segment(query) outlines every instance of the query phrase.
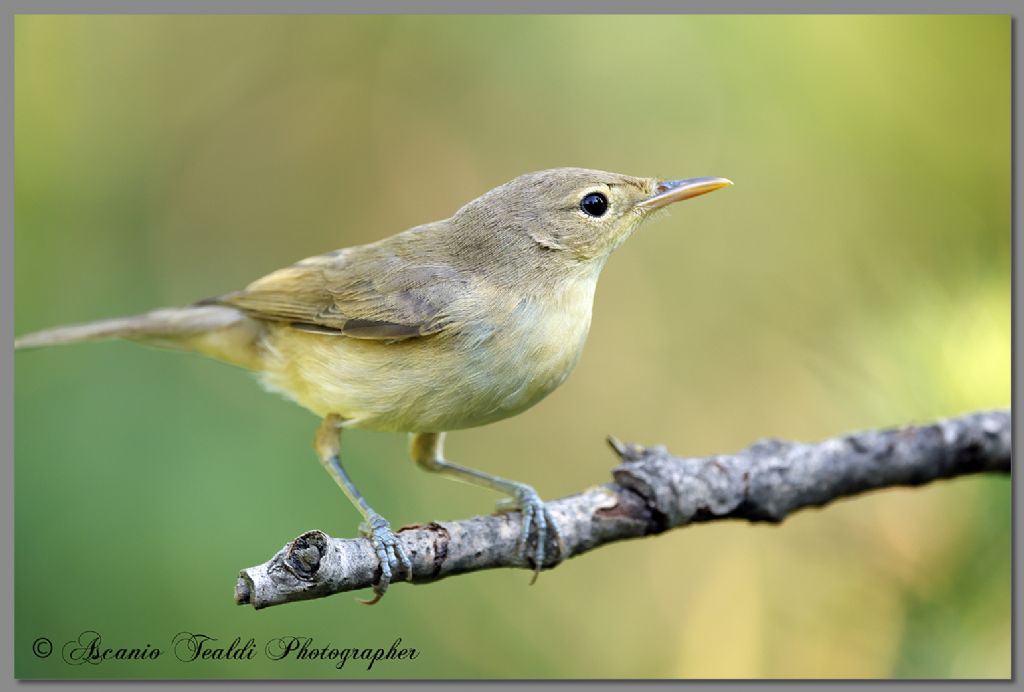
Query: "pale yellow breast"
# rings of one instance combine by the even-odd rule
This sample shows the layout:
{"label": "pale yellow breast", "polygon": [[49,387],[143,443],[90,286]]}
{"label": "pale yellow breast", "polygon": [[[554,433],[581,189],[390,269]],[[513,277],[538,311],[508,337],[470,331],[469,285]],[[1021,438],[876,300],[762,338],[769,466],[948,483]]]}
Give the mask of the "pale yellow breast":
{"label": "pale yellow breast", "polygon": [[335,413],[348,420],[348,427],[409,432],[437,432],[481,425],[514,415],[537,403],[565,380],[577,361],[589,329],[596,277],[567,282],[562,291],[524,297],[504,296],[504,301],[491,297],[485,318],[468,311],[459,329],[427,337],[392,343],[304,332],[284,326],[274,327],[268,337],[263,380],[267,387],[283,393],[320,416]]}
{"label": "pale yellow breast", "polygon": [[594,292],[596,281],[580,281],[570,285],[562,292],[525,302],[518,307],[519,314],[510,329],[512,338],[517,346],[507,365],[510,371],[517,369],[516,386],[508,389],[499,407],[508,415],[521,412],[539,401],[562,383],[573,369],[581,353],[590,326]]}

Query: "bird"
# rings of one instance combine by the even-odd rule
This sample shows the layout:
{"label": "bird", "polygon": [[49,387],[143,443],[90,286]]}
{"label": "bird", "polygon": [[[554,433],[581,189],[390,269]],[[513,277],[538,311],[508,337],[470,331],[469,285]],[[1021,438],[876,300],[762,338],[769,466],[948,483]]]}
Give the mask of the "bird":
{"label": "bird", "polygon": [[198,353],[257,372],[265,388],[289,398],[321,419],[313,442],[320,462],[362,516],[361,530],[371,543],[381,568],[369,604],[379,601],[395,578],[412,575],[411,560],[389,524],[363,497],[341,462],[341,433],[353,429],[409,433],[410,457],[422,469],[505,493],[504,510],[522,512],[519,542],[522,558],[534,568],[534,579],[550,557],[546,548],[551,538],[559,546],[560,530],[533,486],[448,461],[442,449],[446,433],[488,424],[526,411],[563,383],[576,365],[589,330],[597,281],[610,255],[651,215],[671,204],[732,185],[727,178],[703,177],[670,180],[570,167],[525,173],[465,204],[447,219],[423,224],[374,242],[309,257],[259,278],[243,288],[180,307],[157,309],[143,314],[47,329],[15,338],[15,350],[116,338]]}

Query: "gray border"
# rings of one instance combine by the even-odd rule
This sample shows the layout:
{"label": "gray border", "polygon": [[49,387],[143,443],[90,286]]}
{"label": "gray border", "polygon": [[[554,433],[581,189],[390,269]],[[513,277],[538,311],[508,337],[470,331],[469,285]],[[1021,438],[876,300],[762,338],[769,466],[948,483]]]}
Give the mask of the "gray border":
{"label": "gray border", "polygon": [[[13,136],[14,48],[14,15],[58,13],[209,14],[422,13],[481,13],[478,3],[471,0],[435,0],[429,3],[412,0],[343,0],[209,0],[98,0],[88,3],[72,0],[0,1],[0,39],[3,67],[0,71],[0,96],[4,106],[0,111],[0,205],[0,439],[4,477],[0,505],[8,507],[3,520],[8,524],[1,538],[5,554],[13,557],[13,230],[14,140]],[[775,3],[769,8],[757,0],[682,3],[669,0],[557,0],[549,3],[542,0],[495,1],[488,4],[485,13],[527,14],[532,13],[751,13],[829,13],[884,14],[915,13],[1009,14],[1016,18],[1021,5],[1013,0],[936,0],[926,3],[903,0],[865,0],[842,3],[843,8],[825,10],[810,0],[791,0]],[[13,677],[13,560],[9,559],[0,579],[8,596],[0,605],[8,625],[0,633],[0,668],[8,672],[0,682],[0,690],[23,684],[42,691],[71,685],[108,686],[110,682],[14,682]],[[1013,240],[1011,253],[1015,269],[1022,260],[1018,195],[1020,185],[1017,129],[1015,119],[1012,128],[1013,178]],[[120,688],[157,684],[166,689],[190,688],[209,689],[230,685],[290,686],[298,682],[226,682],[136,681],[116,684]],[[820,689],[859,689],[868,686],[931,689],[933,682],[839,682],[795,683]],[[1019,634],[1020,600],[1013,591],[1012,659],[1013,683],[993,682],[985,686],[1024,687],[1015,676],[1021,647]],[[685,685],[691,689],[733,689],[756,684],[776,687],[794,682],[676,682],[649,682],[650,686]],[[1016,21],[1012,30],[1014,80],[1012,98],[1014,115],[1021,113],[1021,92],[1016,86],[1024,64],[1018,44]],[[453,683],[435,682],[411,683],[371,683],[376,690],[415,686],[422,689],[446,689]],[[1020,531],[1014,531],[1012,583],[1017,584]],[[591,683],[568,682],[529,683],[531,687],[582,687]],[[974,689],[978,682],[941,682],[944,689]],[[1014,482],[1013,522],[1016,528],[1017,507],[1021,499],[1021,484]],[[1012,338],[1019,343],[1021,328],[1015,299]],[[1011,375],[1014,393],[1020,391],[1020,371],[1011,360]],[[462,683],[500,685],[506,689],[525,688],[528,683]],[[1013,298],[1019,297],[1016,270],[1012,278]],[[602,683],[602,687],[627,687],[628,682]],[[1019,432],[1017,416],[1013,416],[1015,441]],[[303,684],[332,684],[312,681]]]}

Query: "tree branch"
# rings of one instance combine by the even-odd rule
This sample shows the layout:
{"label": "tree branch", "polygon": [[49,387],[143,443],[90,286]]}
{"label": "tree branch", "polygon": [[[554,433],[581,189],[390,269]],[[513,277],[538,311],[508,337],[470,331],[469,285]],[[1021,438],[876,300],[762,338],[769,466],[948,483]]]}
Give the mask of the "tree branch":
{"label": "tree branch", "polygon": [[[562,541],[550,540],[545,568],[610,542],[650,535],[696,522],[726,519],[778,522],[798,510],[879,488],[923,484],[938,479],[980,472],[1010,472],[1011,420],[1009,409],[971,414],[927,425],[851,434],[812,444],[765,439],[736,454],[694,458],[673,457],[662,447],[645,448],[609,440],[623,462],[612,470],[615,481],[545,505],[560,527]],[[379,576],[379,563],[367,539],[336,539],[314,529],[293,540],[267,562],[241,571],[236,585],[235,602],[259,608],[370,587]],[[401,528],[397,533],[413,563],[412,583],[424,583],[467,572],[500,567],[534,568],[518,549],[521,515],[515,512]]]}

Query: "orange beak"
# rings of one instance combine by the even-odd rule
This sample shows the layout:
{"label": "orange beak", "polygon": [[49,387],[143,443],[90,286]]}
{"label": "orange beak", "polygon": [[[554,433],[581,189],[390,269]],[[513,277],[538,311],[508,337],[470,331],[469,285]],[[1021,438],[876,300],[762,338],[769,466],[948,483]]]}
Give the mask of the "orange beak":
{"label": "orange beak", "polygon": [[688,199],[714,191],[734,184],[726,178],[712,177],[699,177],[679,180],[661,181],[656,185],[654,195],[638,203],[635,207],[648,211],[660,208],[676,202]]}

